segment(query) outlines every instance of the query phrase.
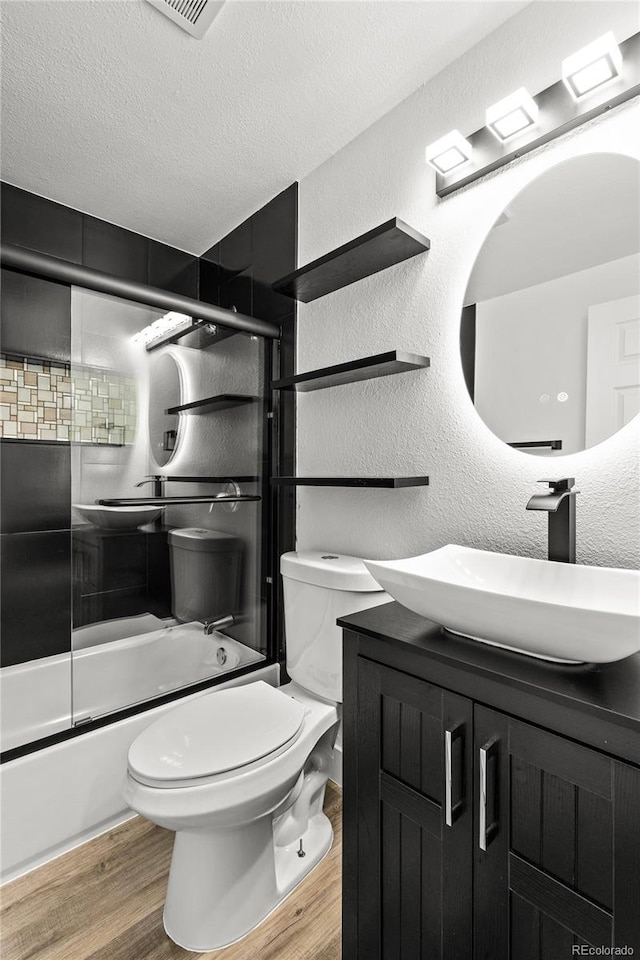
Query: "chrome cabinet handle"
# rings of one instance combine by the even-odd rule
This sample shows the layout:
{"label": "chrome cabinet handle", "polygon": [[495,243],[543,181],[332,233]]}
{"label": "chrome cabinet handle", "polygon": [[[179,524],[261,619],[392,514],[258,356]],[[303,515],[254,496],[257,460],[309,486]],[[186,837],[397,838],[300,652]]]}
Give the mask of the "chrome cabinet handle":
{"label": "chrome cabinet handle", "polygon": [[447,826],[453,826],[452,813],[452,732],[446,729],[445,734],[445,822]]}
{"label": "chrome cabinet handle", "polygon": [[455,740],[462,738],[464,724],[458,724],[452,728],[445,730],[445,825],[452,827],[454,822],[454,815],[463,804],[463,800],[461,797],[454,806],[453,797],[454,784],[453,763],[453,745]]}
{"label": "chrome cabinet handle", "polygon": [[498,738],[493,738],[479,749],[479,846],[482,851],[486,852],[491,837],[497,828],[497,823],[495,819],[491,824],[487,824],[488,771],[489,760],[497,753],[498,745]]}
{"label": "chrome cabinet handle", "polygon": [[479,845],[481,850],[486,851],[487,847],[486,838],[486,811],[487,789],[487,747],[482,747],[479,752],[480,774],[479,820]]}

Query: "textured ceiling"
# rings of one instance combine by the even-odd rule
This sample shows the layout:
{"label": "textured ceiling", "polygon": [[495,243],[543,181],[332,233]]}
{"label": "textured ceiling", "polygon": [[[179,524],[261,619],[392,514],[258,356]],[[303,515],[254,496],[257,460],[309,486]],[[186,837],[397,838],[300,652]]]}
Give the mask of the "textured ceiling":
{"label": "textured ceiling", "polygon": [[291,183],[305,176],[387,111],[528,3],[524,2],[442,2],[435,0],[416,2],[327,2],[323,0],[228,0],[203,41],[194,40],[142,0],[2,0],[2,177],[10,183],[198,254]]}

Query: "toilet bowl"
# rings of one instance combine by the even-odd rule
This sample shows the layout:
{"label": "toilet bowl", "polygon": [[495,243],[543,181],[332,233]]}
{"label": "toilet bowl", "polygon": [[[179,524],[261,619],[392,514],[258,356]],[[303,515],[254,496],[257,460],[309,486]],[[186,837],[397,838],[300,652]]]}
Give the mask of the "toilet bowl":
{"label": "toilet bowl", "polygon": [[[132,744],[124,793],[127,804],[150,821],[176,832],[164,917],[165,932],[179,945],[194,951],[206,951],[228,945],[246,934],[271,912],[330,849],[333,831],[321,808],[338,720],[337,706],[315,700],[293,684],[277,689],[260,682],[205,695],[185,707],[179,707],[144,731]],[[210,742],[201,734],[209,730]]]}
{"label": "toilet bowl", "polygon": [[389,600],[359,559],[318,552],[284,554],[280,563],[285,587],[285,622],[287,630],[287,668],[293,682],[276,689],[261,681],[204,695],[175,709],[143,731],[130,747],[124,797],[130,808],[176,834],[164,911],[165,932],[181,947],[198,952],[219,949],[243,937],[275,909],[330,849],[333,837],[331,825],[323,810],[325,788],[333,760],[333,749],[340,722],[342,691],[341,639],[336,617]]}

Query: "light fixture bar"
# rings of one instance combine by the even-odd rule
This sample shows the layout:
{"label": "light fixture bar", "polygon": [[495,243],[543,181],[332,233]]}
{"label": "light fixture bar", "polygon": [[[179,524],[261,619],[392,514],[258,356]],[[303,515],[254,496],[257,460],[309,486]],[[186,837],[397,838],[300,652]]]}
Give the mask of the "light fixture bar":
{"label": "light fixture bar", "polygon": [[436,172],[436,194],[443,198],[528,153],[640,94],[640,32],[619,44],[620,54],[624,65],[624,69],[617,83],[608,83],[593,89],[590,95],[577,100],[570,94],[564,81],[560,80],[534,96],[538,111],[537,125],[531,128],[531,140],[522,135],[501,143],[486,125],[467,138],[473,149],[471,161],[457,169],[453,169],[447,174]]}

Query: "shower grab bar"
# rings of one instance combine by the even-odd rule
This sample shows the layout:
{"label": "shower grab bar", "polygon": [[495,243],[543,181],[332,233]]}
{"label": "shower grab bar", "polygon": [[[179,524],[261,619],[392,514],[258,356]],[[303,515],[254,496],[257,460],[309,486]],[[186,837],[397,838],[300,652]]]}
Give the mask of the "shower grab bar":
{"label": "shower grab bar", "polygon": [[279,339],[281,335],[279,327],[271,323],[144,284],[113,276],[97,270],[10,244],[1,244],[0,249],[1,266],[41,277],[55,280],[151,306],[159,307],[164,310],[182,313],[195,319],[209,322],[238,331],[271,339]]}
{"label": "shower grab bar", "polygon": [[108,498],[96,500],[96,504],[106,506],[165,506],[185,504],[204,504],[252,502],[260,501],[262,497],[258,495],[243,495],[234,496],[201,496],[167,497],[129,498]]}

